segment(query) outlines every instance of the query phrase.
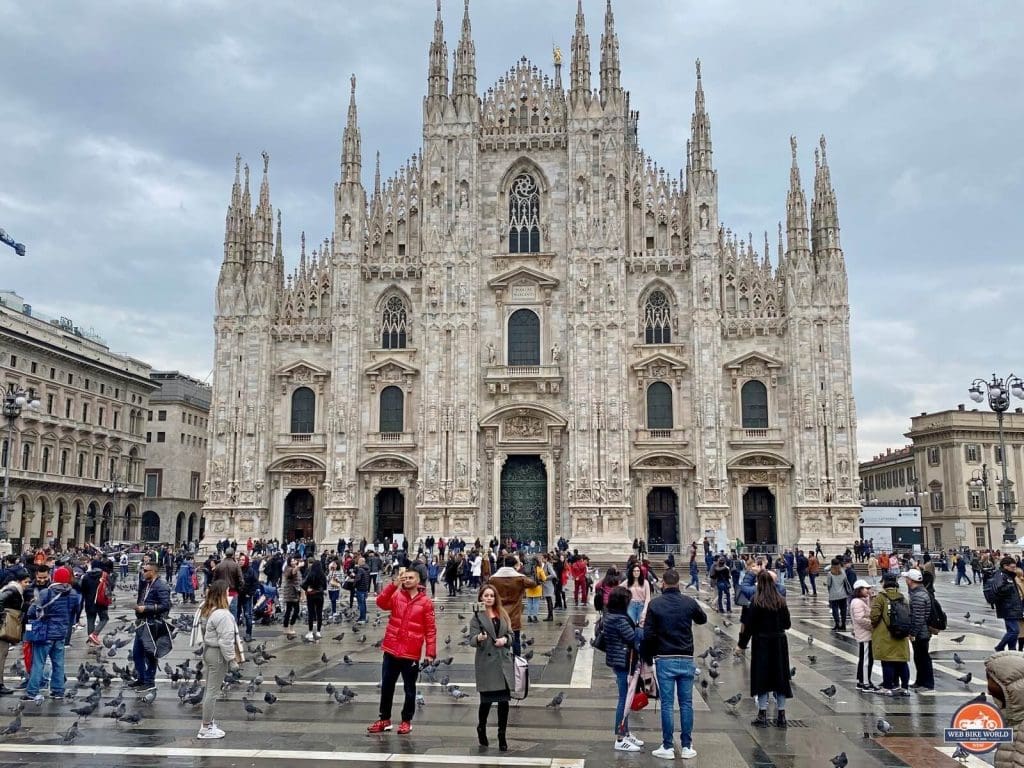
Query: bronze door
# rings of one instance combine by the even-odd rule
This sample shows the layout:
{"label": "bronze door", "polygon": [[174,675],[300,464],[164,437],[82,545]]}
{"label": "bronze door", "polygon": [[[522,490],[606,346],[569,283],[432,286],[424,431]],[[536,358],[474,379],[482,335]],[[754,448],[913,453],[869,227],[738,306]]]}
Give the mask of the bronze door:
{"label": "bronze door", "polygon": [[503,541],[509,537],[522,542],[536,541],[545,547],[547,543],[547,486],[546,471],[543,463],[538,456],[510,456],[503,467],[501,477],[501,529],[500,536]]}

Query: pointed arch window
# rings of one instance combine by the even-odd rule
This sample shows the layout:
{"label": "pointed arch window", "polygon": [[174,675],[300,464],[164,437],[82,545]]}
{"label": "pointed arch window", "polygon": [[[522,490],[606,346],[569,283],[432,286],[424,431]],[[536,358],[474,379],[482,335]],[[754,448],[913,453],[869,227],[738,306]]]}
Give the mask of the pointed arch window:
{"label": "pointed arch window", "polygon": [[538,315],[529,309],[519,309],[511,315],[508,322],[508,347],[507,366],[533,366],[540,365],[540,325]]}
{"label": "pointed arch window", "polygon": [[654,382],[648,387],[646,395],[647,407],[647,428],[651,430],[662,429],[672,429],[674,425],[673,420],[672,391],[670,386],[664,382]]}
{"label": "pointed arch window", "polygon": [[403,300],[397,296],[391,296],[385,304],[382,316],[381,337],[381,346],[385,349],[405,349],[407,344],[407,328],[408,318],[406,306]]}
{"label": "pointed arch window", "polygon": [[388,386],[382,390],[380,397],[379,432],[384,433],[400,433],[404,431],[404,394],[398,386]]}
{"label": "pointed arch window", "polygon": [[644,321],[645,325],[645,344],[667,344],[671,342],[671,308],[664,291],[656,290],[651,292],[646,301]]}
{"label": "pointed arch window", "polygon": [[315,394],[309,387],[300,387],[293,392],[291,403],[291,417],[290,432],[294,434],[310,434],[314,432],[315,414]]}
{"label": "pointed arch window", "polygon": [[510,253],[540,253],[541,242],[539,221],[540,209],[540,197],[539,188],[534,178],[528,174],[520,174],[512,182],[509,193],[509,221],[508,244]]}
{"label": "pointed arch window", "polygon": [[767,389],[763,382],[756,380],[750,380],[745,383],[741,389],[742,427],[746,429],[763,429],[768,428],[768,400]]}

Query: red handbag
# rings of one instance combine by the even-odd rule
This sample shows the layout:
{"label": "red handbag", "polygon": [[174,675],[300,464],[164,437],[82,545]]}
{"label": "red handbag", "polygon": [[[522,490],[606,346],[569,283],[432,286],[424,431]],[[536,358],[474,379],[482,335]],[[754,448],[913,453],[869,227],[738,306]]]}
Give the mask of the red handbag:
{"label": "red handbag", "polygon": [[644,691],[637,691],[634,695],[630,708],[633,711],[639,711],[647,707],[649,703],[649,697]]}

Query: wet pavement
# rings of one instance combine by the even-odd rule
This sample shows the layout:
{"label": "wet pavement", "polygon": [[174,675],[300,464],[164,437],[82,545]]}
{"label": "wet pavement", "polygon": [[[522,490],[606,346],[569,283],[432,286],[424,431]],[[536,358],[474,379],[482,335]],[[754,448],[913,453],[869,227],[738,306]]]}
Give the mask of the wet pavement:
{"label": "wet pavement", "polygon": [[[328,761],[355,766],[386,763],[410,767],[436,765],[575,767],[585,768],[682,765],[723,768],[828,766],[830,757],[845,750],[851,766],[956,766],[941,736],[956,708],[985,689],[983,662],[1000,636],[1002,624],[984,604],[979,586],[953,587],[948,574],[939,574],[936,592],[949,618],[949,628],[931,642],[936,668],[936,691],[893,700],[855,690],[856,644],[851,634],[834,634],[826,598],[804,599],[792,581],[789,602],[794,625],[789,639],[795,698],[787,706],[790,729],[751,727],[756,705],[747,695],[733,710],[724,700],[748,690],[748,660],[723,656],[718,680],[694,691],[696,759],[667,761],[649,755],[660,739],[660,716],[655,703],[631,717],[631,731],[648,743],[641,754],[613,751],[614,681],[600,653],[576,647],[575,629],[591,637],[596,613],[581,608],[556,613],[556,622],[525,625],[532,651],[530,697],[511,710],[508,753],[498,752],[492,712],[489,750],[477,746],[472,648],[458,646],[475,596],[438,597],[439,657],[453,657],[432,682],[421,676],[418,687],[423,696],[409,736],[365,734],[366,725],[376,719],[380,651],[372,645],[383,636],[384,620],[374,627],[375,607],[362,644],[350,625],[327,625],[320,642],[285,641],[279,625],[256,628],[253,637],[277,657],[260,668],[266,681],[253,698],[265,712],[248,722],[243,707],[244,683],[218,704],[217,721],[228,734],[223,740],[197,741],[200,708],[179,704],[175,686],[161,673],[157,701],[145,705],[127,691],[128,711],[144,716],[139,725],[129,726],[101,717],[104,707],[80,723],[80,735],[69,745],[60,736],[74,722],[73,703],[26,704],[20,733],[0,737],[0,766],[49,765],[102,766],[227,766],[316,765]],[[722,618],[713,612],[709,626],[696,629],[698,651],[715,643],[731,649],[739,624],[724,628]],[[78,631],[66,659],[70,675],[85,658],[85,632]],[[339,705],[324,692],[327,683],[349,686],[359,694],[351,703]],[[439,681],[446,675],[470,696],[457,702],[446,694]],[[187,637],[181,636],[168,660],[172,666],[188,658]],[[8,722],[17,697],[0,698],[0,728]],[[272,677],[293,671],[296,684],[279,690]],[[882,716],[894,727],[888,737],[878,734],[874,723]],[[129,646],[105,662],[126,665]],[[544,706],[560,691],[565,699],[558,710]],[[116,697],[121,683],[116,677],[102,701]],[[279,695],[272,707],[261,702],[265,690]],[[968,686],[955,680],[967,670],[975,677]],[[819,689],[836,685],[835,697],[826,698]],[[951,657],[956,650],[966,665],[959,669]],[[247,664],[247,681],[256,673],[253,664]],[[714,625],[733,639],[714,635]],[[401,708],[399,688],[394,715]],[[973,757],[966,765],[984,765]],[[951,641],[966,634],[961,645]]]}

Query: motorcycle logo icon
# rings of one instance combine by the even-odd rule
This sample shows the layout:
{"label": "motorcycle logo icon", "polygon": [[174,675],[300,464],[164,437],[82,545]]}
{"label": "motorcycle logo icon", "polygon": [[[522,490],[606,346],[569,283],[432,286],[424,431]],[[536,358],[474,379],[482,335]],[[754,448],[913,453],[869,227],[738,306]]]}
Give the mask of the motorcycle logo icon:
{"label": "motorcycle logo icon", "polygon": [[1012,729],[1004,728],[1004,721],[999,710],[986,702],[972,701],[960,707],[952,717],[950,727],[946,729],[945,738],[946,742],[957,742],[967,751],[977,755],[984,754],[993,750],[1000,743],[1012,740]]}

